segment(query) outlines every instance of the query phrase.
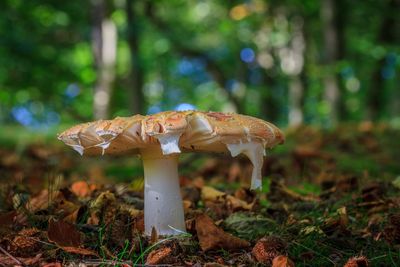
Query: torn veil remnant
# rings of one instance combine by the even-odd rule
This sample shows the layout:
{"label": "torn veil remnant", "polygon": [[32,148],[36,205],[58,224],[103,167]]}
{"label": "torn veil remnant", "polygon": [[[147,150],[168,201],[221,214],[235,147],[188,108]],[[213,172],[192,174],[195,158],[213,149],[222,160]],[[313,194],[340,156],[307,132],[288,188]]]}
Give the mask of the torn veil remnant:
{"label": "torn veil remnant", "polygon": [[234,157],[240,154],[244,154],[249,158],[253,165],[251,184],[252,189],[260,188],[262,177],[261,170],[266,149],[285,142],[283,134],[277,127],[270,123],[253,117],[237,114],[213,112],[187,111],[169,111],[146,116],[138,115],[130,117],[118,117],[113,120],[103,120],[77,125],[60,134],[59,139],[82,155],[127,154],[140,154],[143,161],[145,181],[145,233],[150,235],[153,226],[160,235],[178,234],[185,230],[182,202],[179,188],[178,169],[178,158],[180,153],[197,151],[230,153]]}

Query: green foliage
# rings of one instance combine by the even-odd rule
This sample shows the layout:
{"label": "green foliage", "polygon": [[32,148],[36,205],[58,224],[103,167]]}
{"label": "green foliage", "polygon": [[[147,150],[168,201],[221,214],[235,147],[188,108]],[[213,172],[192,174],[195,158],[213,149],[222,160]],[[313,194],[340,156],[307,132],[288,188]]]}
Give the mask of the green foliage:
{"label": "green foliage", "polygon": [[[398,19],[392,1],[366,1],[362,2],[334,1],[337,10],[336,27],[339,54],[333,63],[325,64],[326,53],[330,49],[324,44],[323,33],[327,30],[321,22],[322,1],[308,0],[263,1],[259,0],[226,2],[213,0],[201,1],[144,1],[134,2],[131,7],[135,20],[130,26],[125,1],[106,1],[105,16],[114,22],[118,32],[117,55],[115,71],[116,77],[112,85],[111,116],[129,116],[133,98],[130,92],[138,85],[144,94],[145,112],[173,109],[182,103],[189,103],[202,110],[230,111],[234,110],[268,119],[281,124],[287,123],[293,103],[290,99],[290,89],[294,82],[300,82],[303,87],[303,97],[300,101],[305,123],[328,125],[333,111],[324,97],[326,87],[323,80],[331,73],[336,76],[340,89],[340,120],[363,120],[373,108],[369,104],[373,99],[374,88],[378,88],[381,102],[378,113],[373,119],[392,119],[392,123],[399,123],[398,111],[400,95],[397,89],[399,65],[399,35],[384,32],[384,25],[397,25]],[[56,114],[49,124],[53,125],[61,121],[71,122],[90,119],[93,115],[93,89],[98,81],[99,75],[93,53],[94,8],[92,1],[74,2],[5,0],[0,3],[0,30],[2,34],[0,50],[0,122],[22,121],[17,117],[15,108],[24,108],[42,121],[50,111]],[[137,36],[138,55],[133,55],[128,39],[130,31]],[[134,56],[143,72],[137,77],[132,77],[134,68]],[[292,57],[294,48],[304,46],[301,58]],[[132,84],[132,78],[143,80],[142,85]],[[302,65],[298,71],[292,68],[297,64]],[[32,125],[32,121],[24,121],[24,125]],[[20,116],[29,116],[20,112]]]}

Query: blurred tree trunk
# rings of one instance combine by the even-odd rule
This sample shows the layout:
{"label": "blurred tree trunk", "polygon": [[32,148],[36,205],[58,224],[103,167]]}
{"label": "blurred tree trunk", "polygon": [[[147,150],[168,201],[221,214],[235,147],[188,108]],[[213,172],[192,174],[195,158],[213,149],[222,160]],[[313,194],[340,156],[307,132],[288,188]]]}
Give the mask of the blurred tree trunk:
{"label": "blurred tree trunk", "polygon": [[[371,79],[368,97],[367,119],[375,121],[380,119],[384,115],[385,107],[385,96],[384,94],[385,80],[382,74],[382,71],[386,63],[386,58],[384,57],[378,61],[374,70],[371,76]],[[400,0],[390,0],[387,7],[383,9],[383,15],[382,13],[383,20],[379,32],[377,43],[381,45],[387,45],[385,46],[395,45],[399,43],[399,27],[400,27],[398,18],[400,13]]]}
{"label": "blurred tree trunk", "polygon": [[127,28],[128,35],[127,39],[130,51],[131,63],[129,78],[129,83],[130,107],[133,114],[141,114],[144,112],[145,102],[143,89],[144,85],[144,73],[143,62],[140,55],[140,24],[138,15],[135,11],[134,0],[126,0],[126,6],[127,22],[128,30]]}
{"label": "blurred tree trunk", "polygon": [[289,115],[288,122],[289,126],[296,127],[302,124],[304,116],[303,114],[304,98],[304,81],[305,81],[303,72],[304,70],[304,54],[306,47],[303,25],[303,19],[299,16],[293,23],[293,38],[291,44],[291,56],[295,66],[290,76],[288,100],[289,104]]}
{"label": "blurred tree trunk", "polygon": [[92,11],[92,19],[93,23],[92,34],[92,46],[95,62],[95,67],[97,71],[97,78],[94,90],[94,119],[103,119],[108,118],[109,114],[110,101],[112,92],[112,86],[115,79],[116,50],[117,46],[117,33],[116,26],[112,20],[108,16],[107,3],[103,0],[95,0],[91,2],[93,6]]}
{"label": "blurred tree trunk", "polygon": [[323,79],[324,91],[323,98],[327,105],[330,112],[329,117],[329,123],[332,125],[336,125],[340,117],[341,112],[340,98],[341,94],[337,75],[335,72],[335,65],[340,58],[342,58],[344,44],[343,43],[343,19],[345,18],[339,18],[338,6],[340,5],[342,10],[344,8],[339,1],[333,0],[321,0],[321,13],[322,27],[324,42],[324,58],[323,62],[327,67],[327,74],[326,72]]}

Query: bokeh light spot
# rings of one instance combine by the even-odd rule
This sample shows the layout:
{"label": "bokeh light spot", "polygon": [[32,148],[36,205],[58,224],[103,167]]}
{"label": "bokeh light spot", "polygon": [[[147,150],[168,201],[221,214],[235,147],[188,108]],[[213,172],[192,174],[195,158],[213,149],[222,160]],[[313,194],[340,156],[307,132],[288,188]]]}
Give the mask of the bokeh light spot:
{"label": "bokeh light spot", "polygon": [[177,105],[174,109],[174,110],[179,111],[195,110],[197,109],[196,106],[193,105],[188,103],[181,103]]}
{"label": "bokeh light spot", "polygon": [[231,9],[229,14],[232,19],[236,20],[240,20],[246,17],[249,13],[247,7],[243,4],[235,6]]}
{"label": "bokeh light spot", "polygon": [[241,50],[240,55],[241,60],[247,63],[250,63],[254,61],[255,57],[255,53],[253,49],[249,48],[245,48]]}

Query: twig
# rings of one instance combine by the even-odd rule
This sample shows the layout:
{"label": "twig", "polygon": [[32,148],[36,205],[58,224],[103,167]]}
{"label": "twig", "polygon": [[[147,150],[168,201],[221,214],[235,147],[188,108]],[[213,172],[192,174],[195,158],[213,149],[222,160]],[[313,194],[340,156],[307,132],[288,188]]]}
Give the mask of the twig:
{"label": "twig", "polygon": [[20,261],[9,253],[4,249],[0,246],[0,251],[3,253],[18,264],[18,265],[27,266],[22,262]]}

